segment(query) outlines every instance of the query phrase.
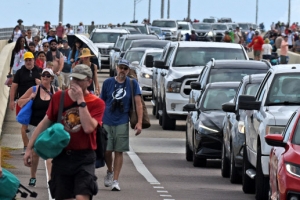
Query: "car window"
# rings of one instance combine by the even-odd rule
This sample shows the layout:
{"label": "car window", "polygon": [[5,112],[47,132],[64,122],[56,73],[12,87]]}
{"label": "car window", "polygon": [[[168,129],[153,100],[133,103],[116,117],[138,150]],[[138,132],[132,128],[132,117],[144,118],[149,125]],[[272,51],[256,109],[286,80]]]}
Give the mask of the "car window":
{"label": "car window", "polygon": [[175,21],[171,21],[165,20],[167,21],[161,20],[157,20],[159,21],[154,20],[152,24],[152,26],[163,27],[167,27],[174,28],[176,27],[176,23]]}
{"label": "car window", "polygon": [[187,24],[179,24],[180,27],[181,25],[181,30],[190,30],[189,25]]}
{"label": "car window", "polygon": [[121,48],[122,44],[124,40],[124,38],[119,38],[119,39],[115,45],[116,48]]}
{"label": "car window", "polygon": [[161,35],[162,33],[161,29],[159,28],[152,28],[150,29],[156,33],[156,34]]}
{"label": "car window", "polygon": [[127,39],[124,43],[122,51],[126,51],[129,47],[130,46],[132,41],[134,40],[131,39]]}
{"label": "car window", "polygon": [[211,24],[194,24],[192,25],[194,29],[205,30],[210,30],[211,28]]}
{"label": "car window", "polygon": [[171,58],[175,48],[174,47],[170,47],[168,53],[167,52],[166,62],[166,66],[170,66]]}
{"label": "car window", "polygon": [[269,89],[266,101],[266,105],[273,105],[282,104],[286,105],[291,104],[296,104],[300,105],[300,88],[296,86],[300,85],[300,73],[287,73],[283,74],[276,74]]}
{"label": "car window", "polygon": [[218,24],[213,24],[212,27],[212,29],[221,30],[227,30],[227,26],[226,25]]}
{"label": "car window", "polygon": [[[295,129],[292,140],[292,144],[300,145],[300,126],[299,119],[298,117],[294,117],[294,119],[297,119],[297,121],[296,123],[297,123],[296,129]],[[291,122],[290,126],[292,127],[291,129],[293,128],[294,123],[292,124]],[[296,120],[292,120],[295,122]],[[289,131],[289,129],[287,130],[288,131]],[[296,114],[295,116],[297,116]],[[290,132],[286,132],[288,133]],[[293,130],[290,130],[291,131]]]}
{"label": "car window", "polygon": [[179,47],[176,53],[176,55],[173,64],[174,67],[189,66],[205,66],[207,62],[209,62],[213,57],[217,60],[224,59],[229,59],[246,60],[245,54],[244,53],[242,49],[226,48],[220,48],[198,47]]}
{"label": "car window", "polygon": [[168,42],[166,41],[167,42],[160,41],[162,42],[155,42],[151,41],[153,42],[146,40],[137,40],[136,42],[132,42],[131,47],[132,48],[140,47],[153,48],[159,48],[161,49],[165,47]]}
{"label": "car window", "polygon": [[229,101],[233,98],[236,93],[237,89],[237,87],[229,87],[227,88],[212,88],[206,89],[206,90],[201,100],[201,107],[200,109],[204,111],[207,110],[222,110],[222,104],[223,104]]}
{"label": "car window", "polygon": [[215,19],[203,19],[203,22],[208,23],[214,23],[215,21]]}
{"label": "car window", "polygon": [[247,75],[255,74],[266,73],[268,69],[254,69],[256,68],[250,69],[245,68],[247,69],[240,68],[236,69],[237,68],[232,69],[224,68],[217,69],[213,68],[215,69],[211,69],[209,76],[208,83],[219,82],[230,82],[241,81],[242,78]]}
{"label": "car window", "polygon": [[247,24],[239,24],[239,26],[242,30],[246,31],[249,30],[249,25]]}
{"label": "car window", "polygon": [[[295,123],[296,123],[300,124],[299,123],[297,115],[296,116],[297,111],[295,111],[291,116],[283,132],[282,131],[283,138],[284,136],[284,141],[288,139],[292,130],[294,129]],[[297,130],[295,128],[295,134]],[[298,131],[300,131],[298,128],[297,127]],[[296,122],[297,120],[298,122]]]}
{"label": "car window", "polygon": [[239,94],[241,91],[243,85],[243,81],[241,81],[236,93],[234,97],[234,101],[232,102],[236,103],[237,101],[237,97],[238,99]]}
{"label": "car window", "polygon": [[149,34],[147,32],[147,30],[145,26],[140,26],[128,25],[124,25],[121,27],[131,27],[139,29],[141,33],[145,34]]}
{"label": "car window", "polygon": [[124,59],[128,60],[130,63],[134,61],[136,61],[140,62],[144,54],[144,51],[127,51],[124,56]]}
{"label": "car window", "polygon": [[246,88],[244,92],[245,95],[255,96],[260,85],[260,83],[250,83],[252,84],[248,84],[247,83]]}
{"label": "car window", "polygon": [[92,37],[91,39],[93,42],[94,43],[115,43],[117,41],[118,37],[121,34],[119,33],[101,33],[95,32]]}

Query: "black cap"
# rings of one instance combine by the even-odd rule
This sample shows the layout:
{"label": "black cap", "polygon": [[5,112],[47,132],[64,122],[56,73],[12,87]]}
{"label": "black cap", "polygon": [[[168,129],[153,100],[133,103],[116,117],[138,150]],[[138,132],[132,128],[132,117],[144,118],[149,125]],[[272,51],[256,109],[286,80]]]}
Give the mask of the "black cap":
{"label": "black cap", "polygon": [[22,19],[18,19],[17,23],[18,22],[21,22],[22,24],[23,20]]}

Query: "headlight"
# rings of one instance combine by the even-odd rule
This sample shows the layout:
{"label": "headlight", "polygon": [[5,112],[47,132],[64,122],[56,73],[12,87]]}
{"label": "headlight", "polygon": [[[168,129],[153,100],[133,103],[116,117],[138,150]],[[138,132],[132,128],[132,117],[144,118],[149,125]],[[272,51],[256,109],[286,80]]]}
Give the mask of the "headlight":
{"label": "headlight", "polygon": [[212,37],[213,37],[213,32],[211,31],[207,33],[207,36]]}
{"label": "headlight", "polygon": [[244,122],[243,121],[239,121],[238,124],[238,130],[239,132],[244,134],[245,133],[245,129]]}
{"label": "headlight", "polygon": [[266,135],[271,134],[280,134],[284,131],[285,127],[281,126],[267,126],[266,129]]}
{"label": "headlight", "polygon": [[286,170],[291,174],[295,176],[300,177],[300,166],[298,166],[294,164],[289,163],[285,163],[286,167]]}
{"label": "headlight", "polygon": [[213,129],[206,126],[200,121],[198,129],[200,132],[204,134],[215,133],[220,132],[217,130]]}
{"label": "headlight", "polygon": [[167,92],[174,93],[180,93],[181,85],[183,83],[170,81],[167,83]]}
{"label": "headlight", "polygon": [[144,78],[151,79],[152,79],[152,75],[145,73],[141,73],[141,75],[140,76]]}

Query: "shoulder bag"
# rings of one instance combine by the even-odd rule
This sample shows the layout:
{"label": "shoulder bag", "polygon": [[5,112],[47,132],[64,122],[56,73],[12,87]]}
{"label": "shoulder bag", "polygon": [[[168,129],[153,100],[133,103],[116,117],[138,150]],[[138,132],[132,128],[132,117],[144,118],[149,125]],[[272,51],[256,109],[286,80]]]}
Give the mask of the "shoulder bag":
{"label": "shoulder bag", "polygon": [[[32,112],[32,106],[34,99],[29,100],[23,107],[22,107],[20,111],[16,117],[16,119],[20,124],[27,125],[30,123]],[[36,86],[33,86],[33,92],[36,92]]]}
{"label": "shoulder bag", "polygon": [[[138,117],[137,116],[135,103],[134,94],[133,82],[131,78],[130,81],[131,93],[132,101],[132,105],[129,112],[130,122],[131,128],[134,129],[138,121]],[[147,110],[145,103],[142,97],[141,100],[141,101],[143,109],[142,129],[145,129],[150,127],[151,126],[150,121]]]}
{"label": "shoulder bag", "polygon": [[70,135],[66,130],[65,132],[64,127],[61,123],[63,108],[64,101],[65,91],[62,91],[60,99],[58,115],[57,119],[57,123],[53,124],[52,126],[48,128],[39,135],[34,144],[34,150],[38,155],[44,159],[54,158],[60,154],[65,147],[69,144],[70,140]]}
{"label": "shoulder bag", "polygon": [[108,134],[102,125],[98,125],[97,127],[96,136],[97,149],[95,150],[96,156],[95,168],[100,168],[105,166],[105,154],[107,145],[107,141],[108,139],[107,134]]}

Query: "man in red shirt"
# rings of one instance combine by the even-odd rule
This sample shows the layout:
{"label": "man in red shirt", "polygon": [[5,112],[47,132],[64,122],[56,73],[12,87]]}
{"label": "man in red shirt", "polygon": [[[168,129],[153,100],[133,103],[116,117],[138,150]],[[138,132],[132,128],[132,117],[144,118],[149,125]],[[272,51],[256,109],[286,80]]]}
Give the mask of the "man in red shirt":
{"label": "man in red shirt", "polygon": [[62,43],[62,41],[64,33],[64,27],[62,26],[62,22],[59,22],[59,24],[56,28],[56,34],[58,38],[58,42],[61,43]]}
{"label": "man in red shirt", "polygon": [[256,30],[255,32],[255,36],[253,37],[252,41],[247,47],[249,48],[253,46],[254,56],[254,60],[259,60],[257,61],[261,60],[261,57],[262,47],[264,43],[264,42],[263,38],[259,35],[259,31]]}
{"label": "man in red shirt", "polygon": [[[74,199],[87,200],[92,199],[92,196],[97,194],[98,190],[95,173],[95,154],[94,150],[96,149],[96,129],[98,125],[102,124],[102,119],[105,107],[104,101],[92,94],[87,89],[92,82],[92,70],[86,65],[81,64],[74,67],[72,74],[70,74],[71,79],[70,88],[65,91],[64,106],[61,123],[64,125],[64,129],[69,133],[71,138],[69,143],[61,153],[52,160],[52,167],[51,180],[49,181],[49,185],[52,197],[56,199]],[[27,150],[24,156],[24,163],[27,167],[31,165],[31,156],[34,143],[39,134],[52,125],[52,123],[57,121],[61,92],[60,90],[53,95],[44,119],[38,125],[28,145]]]}

